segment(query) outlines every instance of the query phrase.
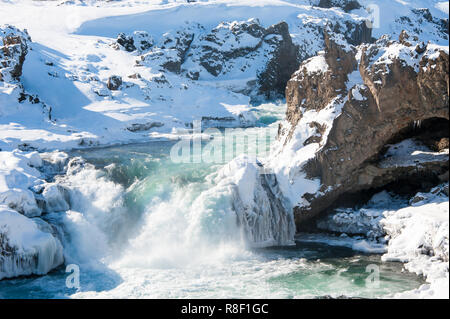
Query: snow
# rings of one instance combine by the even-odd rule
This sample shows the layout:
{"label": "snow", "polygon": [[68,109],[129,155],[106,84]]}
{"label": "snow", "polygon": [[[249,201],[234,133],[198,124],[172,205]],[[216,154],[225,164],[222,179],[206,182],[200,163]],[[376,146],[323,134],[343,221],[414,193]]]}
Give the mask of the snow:
{"label": "snow", "polygon": [[366,100],[367,98],[362,95],[360,91],[362,89],[366,87],[363,85],[357,85],[356,87],[352,89],[352,95],[355,100],[362,101]]}
{"label": "snow", "polygon": [[[448,13],[442,10],[442,5],[437,5],[439,2],[435,0],[413,0],[405,1],[377,0],[375,3],[371,0],[359,0],[359,3],[364,7],[375,4],[379,7],[377,18],[379,25],[373,29],[373,37],[378,38],[388,33],[393,38],[398,38],[402,30],[407,30],[409,34],[414,34],[418,35],[421,41],[429,41],[444,45],[448,45],[448,38],[443,38],[439,27],[436,25],[424,23],[424,18],[418,13],[412,11],[419,8],[427,8],[434,19],[448,19]],[[368,16],[367,12],[364,8],[351,12],[353,13]],[[402,22],[401,17],[405,17]],[[418,24],[421,27],[417,28]]]}
{"label": "snow", "polygon": [[393,145],[388,145],[389,147],[379,165],[383,168],[394,167],[402,167],[415,166],[422,163],[431,162],[437,162],[448,161],[449,152],[448,148],[439,152],[433,152],[419,142],[412,139],[407,139]]}
{"label": "snow", "polygon": [[448,16],[449,12],[449,2],[447,1],[442,1],[444,2],[439,2],[435,4],[435,8],[436,8],[441,11],[447,14]]}
{"label": "snow", "polygon": [[243,155],[236,158],[219,170],[218,174],[212,178],[215,185],[211,190],[212,193],[222,193],[226,190],[232,192],[232,206],[238,217],[239,224],[243,225],[247,243],[253,247],[263,247],[277,245],[292,245],[294,242],[295,227],[292,209],[289,204],[275,185],[274,180],[275,176],[271,175],[268,176],[264,174],[262,166],[257,159]]}
{"label": "snow", "polygon": [[306,71],[308,74],[319,73],[325,73],[328,69],[328,65],[323,55],[319,55],[314,57],[307,60],[303,66],[303,67]]}
{"label": "snow", "polygon": [[[441,45],[434,43],[429,43],[425,45],[424,43],[413,39],[413,33],[408,33],[409,37],[406,41],[408,42],[404,44],[397,42],[390,42],[387,37],[379,39],[374,46],[379,46],[378,54],[371,58],[373,62],[373,65],[381,67],[386,66],[386,68],[375,71],[389,73],[389,68],[387,67],[395,61],[393,60],[399,60],[404,66],[408,66],[414,69],[415,72],[419,72],[420,68],[420,61],[431,61],[436,59],[440,55],[440,51],[446,52],[448,55],[448,45]],[[425,52],[420,54],[416,51],[421,46],[425,46]],[[427,66],[422,66],[422,69],[427,70]]]}
{"label": "snow", "polygon": [[[306,193],[316,193],[320,187],[320,181],[317,179],[309,179],[301,169],[306,162],[313,157],[325,144],[335,118],[339,116],[346,99],[343,99],[339,96],[334,99],[323,109],[318,112],[315,110],[311,110],[304,112],[292,135],[292,137],[285,145],[283,140],[276,142],[270,156],[265,163],[267,167],[273,170],[276,175],[283,193],[291,202],[293,206],[309,204],[302,196]],[[309,137],[315,135],[316,131],[315,127],[309,124],[313,122],[317,122],[325,127],[325,131],[322,135],[322,139],[320,143],[312,143],[305,146],[304,143]],[[285,121],[282,125],[289,128],[289,124]]]}
{"label": "snow", "polygon": [[[8,152],[0,152],[0,203],[15,209],[29,217],[33,217],[40,216],[41,212],[37,204],[33,194],[29,189],[38,184],[41,173],[35,167],[39,167],[42,163],[37,152],[24,152],[20,151]],[[33,167],[32,168],[33,164],[37,166]]]}

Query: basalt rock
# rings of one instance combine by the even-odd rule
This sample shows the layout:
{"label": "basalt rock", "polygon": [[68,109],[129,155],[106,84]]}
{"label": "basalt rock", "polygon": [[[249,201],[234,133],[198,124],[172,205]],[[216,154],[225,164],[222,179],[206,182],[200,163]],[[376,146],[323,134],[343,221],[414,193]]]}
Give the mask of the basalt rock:
{"label": "basalt rock", "polygon": [[291,75],[298,67],[300,59],[299,54],[299,47],[292,42],[287,23],[283,22],[264,28],[257,19],[251,19],[247,21],[223,23],[198,38],[192,45],[189,53],[186,57],[186,66],[183,66],[184,72],[201,75],[218,77],[236,73],[243,73],[254,68],[253,64],[262,64],[257,73],[257,90],[260,94],[270,97],[275,94],[283,94],[285,86]]}
{"label": "basalt rock", "polygon": [[357,9],[361,8],[361,6],[358,1],[354,0],[320,0],[318,4],[319,7],[326,8],[338,7],[342,8],[345,12],[349,12],[355,9]]}
{"label": "basalt rock", "polygon": [[112,76],[108,78],[107,84],[107,88],[110,90],[114,91],[119,90],[119,89],[123,83],[122,78],[119,76]]}
{"label": "basalt rock", "polygon": [[[449,62],[448,51],[436,45],[417,42],[403,32],[398,42],[385,37],[374,43],[354,47],[326,35],[326,52],[305,62],[289,81],[286,91],[287,105],[287,119],[291,125],[288,140],[305,112],[309,110],[319,111],[337,102],[341,104],[340,113],[334,119],[326,134],[319,134],[326,130],[317,126],[317,133],[310,142],[321,144],[315,156],[302,167],[308,178],[319,179],[322,185],[319,192],[314,194],[307,193],[302,196],[309,204],[294,208],[297,226],[315,217],[343,196],[381,187],[400,181],[407,183],[416,179],[433,180],[438,181],[448,174],[448,160],[449,80],[448,72]],[[422,122],[428,129],[419,129]]]}
{"label": "basalt rock", "polygon": [[142,53],[148,51],[152,47],[154,43],[153,39],[147,32],[143,31],[136,31],[131,35],[127,35],[123,33],[119,34],[116,41],[112,45],[113,48],[117,50],[122,49],[128,52],[132,52],[137,51],[138,53]]}
{"label": "basalt rock", "polygon": [[[23,70],[23,66],[27,55],[31,48],[31,39],[26,30],[22,30],[10,25],[4,25],[0,27],[0,92],[2,87],[7,88],[8,95],[21,104],[36,104],[41,106],[44,113],[51,122],[52,118],[52,108],[44,102],[35,94],[28,94],[20,80]],[[7,114],[11,115],[15,112],[22,112],[22,109],[11,108],[9,103],[2,103],[0,106],[0,116]]]}
{"label": "basalt rock", "polygon": [[163,35],[163,37],[159,44],[154,46],[150,51],[141,56],[141,62],[139,62],[147,65],[158,66],[161,71],[167,71],[175,73],[180,73],[182,64],[185,62],[186,54],[190,48],[191,45],[194,38],[195,33],[200,26],[194,25],[195,26],[190,26],[175,32],[169,32]]}
{"label": "basalt rock", "polygon": [[[269,27],[265,32],[266,36],[266,41],[271,41],[275,47],[272,57],[268,62],[265,70],[258,75],[259,91],[264,94],[265,94],[269,99],[272,91],[279,93],[283,92],[285,89],[287,81],[289,80],[292,73],[298,68],[299,62],[299,48],[293,44],[289,31],[288,26],[285,22]],[[282,38],[274,36],[269,40],[267,40],[267,35],[278,35]]]}
{"label": "basalt rock", "polygon": [[[332,39],[328,33],[325,33],[325,38],[326,52],[319,55],[304,62],[300,68],[289,81],[286,88],[286,99],[288,107],[286,115],[288,121],[291,123],[293,131],[302,115],[299,109],[308,110],[314,110],[319,111],[327,106],[333,99],[346,92],[346,84],[348,79],[348,75],[357,68],[357,62],[355,57],[356,49],[348,45],[343,46],[338,44],[336,39]],[[340,41],[345,41],[341,37]],[[321,65],[323,68],[316,67]]]}

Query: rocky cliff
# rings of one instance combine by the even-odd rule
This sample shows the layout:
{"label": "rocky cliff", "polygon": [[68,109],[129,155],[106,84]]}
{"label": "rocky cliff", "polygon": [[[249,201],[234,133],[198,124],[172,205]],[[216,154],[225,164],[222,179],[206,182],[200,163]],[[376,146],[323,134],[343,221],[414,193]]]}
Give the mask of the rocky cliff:
{"label": "rocky cliff", "polygon": [[12,26],[6,26],[0,29],[0,81],[17,80],[22,73],[22,69],[25,58],[28,51],[27,41],[32,41],[27,32],[19,30]]}
{"label": "rocky cliff", "polygon": [[294,42],[291,36],[288,24],[283,21],[265,28],[258,19],[251,19],[244,21],[224,22],[211,29],[196,23],[189,24],[182,28],[164,34],[161,40],[155,43],[146,31],[136,31],[131,35],[119,34],[117,40],[112,45],[115,49],[122,50],[139,55],[137,65],[145,66],[163,72],[171,72],[188,78],[195,81],[200,80],[220,80],[225,82],[242,78],[244,83],[228,84],[228,88],[236,92],[254,97],[273,98],[283,96],[286,84],[302,60],[314,54],[314,46],[322,42],[324,25],[338,33],[342,33],[346,40],[355,45],[371,41],[371,29],[367,28],[365,21],[355,21],[343,19],[339,21],[328,20],[322,25],[311,22],[305,22],[301,28],[310,33],[317,34],[317,40],[305,39]]}

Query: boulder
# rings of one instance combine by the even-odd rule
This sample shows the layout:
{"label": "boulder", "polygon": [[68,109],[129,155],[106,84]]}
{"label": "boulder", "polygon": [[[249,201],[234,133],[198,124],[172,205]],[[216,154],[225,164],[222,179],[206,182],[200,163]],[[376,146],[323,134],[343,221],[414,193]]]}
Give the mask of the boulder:
{"label": "boulder", "polygon": [[28,43],[31,39],[26,30],[22,31],[10,25],[6,25],[4,26],[0,26],[0,81],[17,81],[22,74],[22,69],[26,54],[28,53]]}
{"label": "boulder", "polygon": [[114,75],[110,77],[109,76],[107,83],[107,88],[112,91],[114,91],[119,90],[119,89],[123,83],[122,78],[119,76]]}

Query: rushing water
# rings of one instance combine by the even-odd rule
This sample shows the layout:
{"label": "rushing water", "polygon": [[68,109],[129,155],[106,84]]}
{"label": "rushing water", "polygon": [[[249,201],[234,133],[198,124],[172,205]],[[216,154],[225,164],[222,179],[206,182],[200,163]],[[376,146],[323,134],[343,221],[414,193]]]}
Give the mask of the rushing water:
{"label": "rushing water", "polygon": [[[31,277],[0,281],[0,297],[7,298],[123,297],[142,298],[279,298],[311,297],[328,295],[337,296],[379,297],[393,293],[417,288],[422,282],[417,276],[402,272],[400,263],[381,263],[379,256],[361,255],[347,248],[332,247],[325,244],[298,242],[295,246],[258,249],[248,248],[236,223],[236,217],[231,207],[231,194],[228,189],[216,189],[211,177],[222,164],[188,163],[174,163],[169,156],[174,141],[161,141],[151,143],[75,151],[70,156],[80,156],[96,167],[86,168],[66,182],[72,190],[73,211],[50,214],[44,218],[59,227],[63,235],[66,262],[80,266],[80,289],[66,288],[67,273],[62,267],[43,277]],[[246,133],[269,129],[272,137],[276,134],[277,121],[283,112],[283,107],[268,105],[258,111],[260,127],[246,129]],[[375,287],[366,285],[367,265],[378,265],[380,270],[380,285]]]}

